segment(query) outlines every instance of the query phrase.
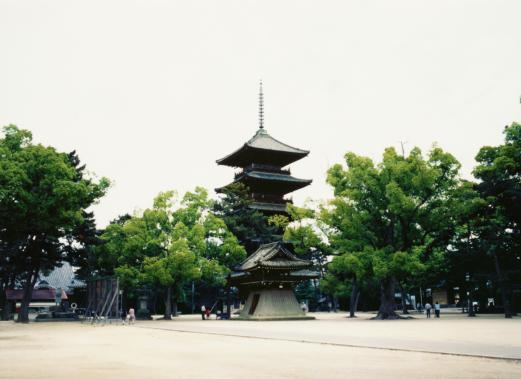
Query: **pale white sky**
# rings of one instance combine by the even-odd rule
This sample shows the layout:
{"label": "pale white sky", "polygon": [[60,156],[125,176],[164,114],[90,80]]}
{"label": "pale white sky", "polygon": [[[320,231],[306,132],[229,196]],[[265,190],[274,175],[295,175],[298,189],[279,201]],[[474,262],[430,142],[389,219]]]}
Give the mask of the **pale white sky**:
{"label": "pale white sky", "polygon": [[231,181],[234,169],[216,166],[215,160],[235,150],[257,130],[257,94],[259,77],[265,82],[265,127],[272,136],[296,147],[312,150],[310,156],[291,166],[294,176],[314,179],[312,185],[293,194],[297,205],[307,198],[321,199],[332,195],[325,181],[326,170],[349,150],[378,159],[385,147],[407,140],[406,149],[416,145],[426,150],[434,142],[455,155],[463,164],[463,173],[468,176],[474,165],[474,156],[481,145],[501,143],[503,126],[521,118],[521,33],[520,29],[521,1],[452,0],[448,1],[282,1],[184,1],[160,0],[46,1],[0,0],[0,126],[12,123],[33,131],[35,141],[52,145],[65,152],[76,149],[89,170],[114,180],[114,187],[95,209],[100,227],[119,214],[150,206],[153,196],[162,190],[175,189],[183,192],[199,185],[212,189]]}

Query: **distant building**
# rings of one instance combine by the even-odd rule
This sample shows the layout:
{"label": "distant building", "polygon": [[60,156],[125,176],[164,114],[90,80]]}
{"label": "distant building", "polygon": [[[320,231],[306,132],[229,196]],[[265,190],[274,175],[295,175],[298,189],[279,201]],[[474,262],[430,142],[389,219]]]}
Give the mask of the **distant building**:
{"label": "distant building", "polygon": [[[30,307],[37,308],[56,304],[57,300],[61,301],[68,300],[73,295],[75,290],[86,287],[85,283],[77,278],[75,274],[74,269],[68,262],[63,262],[62,266],[56,268],[47,275],[40,274],[40,279],[33,290]],[[23,298],[23,288],[6,289],[6,299],[15,303],[19,303]]]}
{"label": "distant building", "polygon": [[74,267],[68,262],[63,262],[63,264],[59,267],[54,268],[48,275],[40,275],[40,283],[43,281],[48,283],[52,288],[60,288],[64,290],[69,295],[73,293],[75,289],[82,288],[86,288],[86,283],[76,277]]}

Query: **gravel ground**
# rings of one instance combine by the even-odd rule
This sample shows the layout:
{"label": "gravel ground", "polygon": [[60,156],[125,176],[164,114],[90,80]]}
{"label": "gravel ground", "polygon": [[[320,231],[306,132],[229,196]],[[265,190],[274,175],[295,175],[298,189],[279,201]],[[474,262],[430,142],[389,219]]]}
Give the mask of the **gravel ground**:
{"label": "gravel ground", "polygon": [[10,322],[0,322],[0,378],[7,378],[141,378],[337,378],[349,376],[359,378],[421,377],[426,378],[521,378],[521,319],[505,320],[498,316],[469,319],[459,315],[447,315],[441,319],[424,320],[376,321],[368,320],[369,314],[355,319],[346,319],[344,314],[319,314],[316,321],[271,322],[219,321],[213,320],[203,321],[193,316],[183,316],[171,321],[158,321],[138,322],[132,326],[67,323],[36,323],[21,325]]}

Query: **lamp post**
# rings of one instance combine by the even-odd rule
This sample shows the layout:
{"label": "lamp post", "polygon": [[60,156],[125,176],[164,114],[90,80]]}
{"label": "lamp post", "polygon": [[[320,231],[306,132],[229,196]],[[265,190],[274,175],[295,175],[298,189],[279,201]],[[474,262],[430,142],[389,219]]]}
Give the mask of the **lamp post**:
{"label": "lamp post", "polygon": [[467,291],[468,311],[468,317],[475,317],[475,314],[473,306],[472,294],[472,290],[470,281],[471,277],[469,272],[467,272],[465,277],[467,285]]}
{"label": "lamp post", "polygon": [[194,280],[192,280],[191,287],[191,313],[194,314],[195,310],[195,305],[194,301],[195,293],[195,285]]}
{"label": "lamp post", "polygon": [[119,296],[119,317],[122,317],[123,311],[123,290],[120,289],[118,292]]}

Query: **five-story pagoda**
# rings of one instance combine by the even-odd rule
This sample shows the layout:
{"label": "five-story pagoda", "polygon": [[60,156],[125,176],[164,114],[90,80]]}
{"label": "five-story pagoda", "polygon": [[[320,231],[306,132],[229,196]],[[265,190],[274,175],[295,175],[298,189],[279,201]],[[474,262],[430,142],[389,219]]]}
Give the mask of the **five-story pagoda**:
{"label": "five-story pagoda", "polygon": [[[303,158],[308,155],[309,151],[298,149],[283,143],[270,136],[264,128],[263,100],[262,83],[261,84],[259,98],[259,128],[255,135],[234,152],[221,159],[217,160],[217,164],[240,168],[240,171],[235,176],[235,182],[243,183],[249,190],[249,194],[252,202],[250,206],[268,215],[273,214],[284,214],[286,210],[286,204],[292,201],[283,197],[287,194],[310,184],[313,180],[301,179],[291,176],[290,170],[284,167]],[[217,188],[216,192],[221,193],[224,188]]]}
{"label": "five-story pagoda", "polygon": [[[292,289],[300,282],[318,277],[318,273],[312,270],[312,262],[298,258],[292,251],[291,246],[278,241],[262,245],[231,272],[228,280],[230,285],[237,287],[248,295],[244,308],[240,315],[240,319],[258,320],[309,319],[301,308]],[[284,195],[311,184],[311,180],[294,178],[286,166],[308,155],[309,151],[294,148],[271,137],[264,128],[263,95],[261,81],[259,97],[259,129],[252,138],[231,154],[217,161],[218,164],[241,169],[235,176],[235,181],[243,184],[247,187],[251,202],[249,206],[260,211],[267,216],[286,213],[286,205],[292,201]],[[215,189],[219,193],[226,187]]]}

